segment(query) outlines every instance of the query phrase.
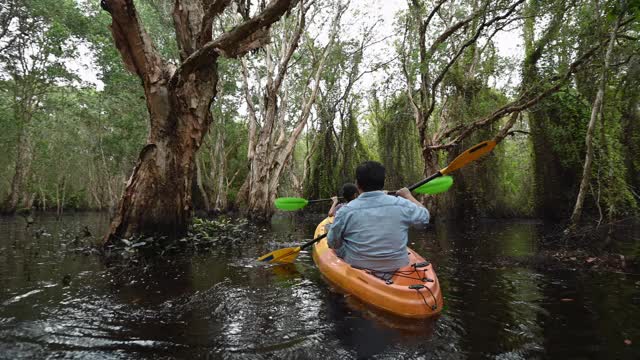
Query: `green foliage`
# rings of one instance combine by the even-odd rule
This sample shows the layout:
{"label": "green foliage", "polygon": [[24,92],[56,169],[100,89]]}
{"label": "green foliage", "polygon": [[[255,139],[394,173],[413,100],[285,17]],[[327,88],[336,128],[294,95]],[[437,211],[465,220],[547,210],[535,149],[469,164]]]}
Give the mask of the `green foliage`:
{"label": "green foliage", "polygon": [[[510,167],[519,167],[518,163],[507,161],[500,163],[500,146],[492,155],[461,169],[454,175],[456,183],[452,190],[438,198],[445,208],[447,216],[455,218],[469,218],[501,216],[506,213],[518,214],[527,213],[527,208],[503,208],[508,205],[501,199],[500,189],[502,185],[496,172],[501,170],[508,174],[519,170]],[[488,86],[488,76],[495,70],[494,65],[495,59],[491,57],[482,63],[492,72],[487,73],[480,71],[472,76],[462,64],[453,68],[446,78],[445,83],[451,93],[439,114],[446,123],[439,126],[444,127],[464,126],[488,115],[508,102],[507,97],[502,93]],[[447,154],[440,157],[442,166],[453,160],[458,154],[474,144],[492,138],[500,125],[495,123],[489,127],[475,131],[472,135],[462,141]],[[526,201],[512,202],[507,206],[524,206]],[[526,164],[529,159],[523,158]]]}
{"label": "green foliage", "polygon": [[341,176],[342,183],[349,182],[355,182],[354,176],[355,170],[360,163],[371,159],[370,153],[360,134],[357,120],[357,116],[354,109],[350,109],[346,121],[346,125],[341,133],[341,142],[342,146],[341,151],[342,157],[341,172]]}
{"label": "green foliage", "polygon": [[336,130],[332,126],[326,127],[326,123],[321,126],[315,139],[317,142],[315,151],[311,161],[311,168],[305,190],[305,196],[311,199],[333,196],[339,194],[342,185],[347,182],[355,182],[354,176],[356,167],[362,162],[370,159],[369,152],[360,135],[355,114],[350,110],[345,120],[344,126],[336,137]]}
{"label": "green foliage", "polygon": [[494,151],[495,155],[494,171],[491,175],[495,178],[494,200],[490,203],[494,204],[490,215],[498,217],[531,217],[535,216],[533,203],[534,175],[532,157],[532,147],[530,139],[526,136],[519,135],[505,139]]}
{"label": "green foliage", "polygon": [[[13,160],[15,156],[16,149],[15,144],[17,144],[18,139],[19,123],[15,120],[12,104],[12,100],[9,88],[10,84],[0,81],[0,127],[3,131],[0,131],[0,153],[4,154],[0,158],[0,189],[7,189],[9,188],[14,166]],[[0,195],[5,195],[1,191]]]}
{"label": "green foliage", "polygon": [[561,154],[558,160],[560,164],[563,168],[573,168],[580,167],[584,160],[584,143],[583,139],[586,134],[586,128],[591,111],[589,103],[581,99],[580,96],[570,89],[556,93],[547,101],[543,104],[547,118],[547,122],[545,126],[549,136],[553,139],[550,150],[555,153]]}
{"label": "green foliage", "polygon": [[538,216],[560,219],[568,217],[572,208],[577,193],[582,171],[582,164],[584,160],[585,146],[584,141],[590,114],[590,105],[582,99],[575,90],[568,89],[554,95],[542,103],[533,114],[529,116],[533,143],[535,167],[534,166],[536,208]]}
{"label": "green foliage", "polygon": [[367,146],[362,139],[358,123],[359,113],[358,108],[361,102],[360,96],[353,93],[353,86],[357,79],[362,61],[363,51],[360,43],[356,41],[347,39],[343,40],[338,39],[327,56],[326,71],[321,75],[324,86],[316,100],[316,108],[318,112],[318,128],[310,131],[311,137],[307,150],[312,153],[309,163],[309,169],[304,186],[304,195],[309,198],[316,198],[337,195],[345,182],[355,182],[354,176],[357,165],[371,157]]}
{"label": "green foliage", "polygon": [[640,104],[640,93],[637,88],[640,88],[640,59],[637,58],[630,62],[627,73],[622,79],[619,91],[616,95],[617,99],[617,105],[620,110],[620,115],[621,135],[620,140],[622,148],[620,153],[624,158],[624,166],[627,170],[626,178],[629,190],[633,193],[636,198],[638,203],[640,203],[640,155],[640,118],[640,109],[637,104]]}
{"label": "green foliage", "polygon": [[374,93],[372,97],[372,105],[370,120],[376,132],[377,138],[378,155],[386,169],[387,176],[386,189],[398,189],[420,180],[424,166],[420,151],[418,136],[408,98],[403,94],[392,99],[387,103],[381,104]]}
{"label": "green foliage", "polygon": [[136,236],[128,239],[124,239],[110,248],[108,256],[115,256],[132,264],[144,262],[146,255],[169,255],[178,253],[194,254],[210,252],[221,246],[247,240],[256,236],[257,229],[249,224],[247,220],[224,217],[219,217],[214,220],[199,218],[194,218],[193,222],[189,229],[186,237],[178,239],[169,239],[163,236],[159,237],[148,237]]}
{"label": "green foliage", "polygon": [[[139,80],[125,70],[109,29],[111,17],[99,8],[98,1],[6,0],[19,5],[9,35],[0,40],[0,48],[14,39],[0,55],[0,195],[4,197],[11,186],[21,138],[28,137],[31,154],[22,207],[32,200],[36,207],[105,208],[114,206],[144,144],[148,125],[147,107]],[[425,166],[404,76],[393,61],[380,68],[386,75],[384,84],[375,84],[376,92],[366,98],[367,90],[353,85],[358,74],[373,69],[358,41],[344,31],[330,50],[314,111],[281,181],[280,193],[294,194],[303,186],[306,198],[335,196],[344,182],[352,182],[355,168],[362,160],[377,159],[387,167],[387,189],[396,189],[422,179]],[[566,219],[575,199],[584,161],[586,129],[601,72],[602,54],[598,52],[562,90],[523,113],[514,129],[529,133],[507,137],[491,156],[455,174],[455,186],[441,198],[459,216],[547,216]],[[524,57],[511,59],[501,58],[495,43],[485,38],[467,48],[449,70],[436,90],[436,105],[426,128],[427,139],[447,127],[462,126],[489,114],[525,90],[535,94],[553,84],[574,58],[607,37],[607,32],[621,9],[618,2],[577,1],[569,7],[560,0],[528,1],[522,11],[523,21],[509,24],[506,29],[523,26]],[[637,41],[618,38],[604,104],[604,119],[598,122],[595,139],[595,157],[591,185],[584,211],[596,216],[622,217],[637,214],[640,195],[640,70]],[[233,203],[249,170],[247,161],[248,131],[238,61],[220,59],[218,65],[220,80],[216,99],[212,105],[213,125],[198,155],[205,190],[212,205],[220,196]],[[435,47],[427,64],[419,62],[417,25],[411,16],[405,33],[406,18],[400,14],[397,45],[406,44],[407,70],[414,90],[419,82],[417,70],[434,77],[445,67],[457,46],[470,37],[480,20],[474,20],[449,39]],[[287,93],[285,129],[290,130],[311,87],[307,81],[323,49],[315,41],[317,29],[309,28],[293,57],[283,88]],[[161,55],[177,64],[179,56],[171,16],[173,3],[161,0],[135,1],[141,20]],[[84,48],[90,49],[103,86],[99,90],[88,87],[68,67]],[[493,137],[507,119],[503,119],[461,141],[451,152],[438,154],[442,166],[471,144]],[[281,56],[283,41],[297,25],[294,15],[272,27],[272,57]],[[216,237],[206,234],[236,230],[197,220],[191,234],[204,244]],[[521,67],[523,83],[516,89],[491,85],[515,64]],[[442,17],[465,18],[474,4],[451,3],[443,5]],[[266,51],[259,50],[250,69],[262,82],[266,73]],[[428,36],[437,36],[447,24],[436,16],[430,26]],[[233,13],[214,26],[229,28],[238,20]],[[625,32],[636,35],[640,29],[637,21],[626,24]],[[134,251],[145,239],[130,239],[126,248]],[[637,13],[637,2],[630,2],[631,12]]]}
{"label": "green foliage", "polygon": [[[613,219],[636,214],[640,203],[640,198],[634,192],[632,176],[633,165],[628,163],[629,154],[625,152],[629,147],[625,142],[630,140],[630,147],[637,146],[637,142],[633,144],[633,139],[638,136],[637,129],[634,135],[634,128],[626,126],[623,116],[625,110],[624,106],[628,99],[615,97],[624,96],[625,92],[617,93],[610,90],[607,102],[603,108],[601,121],[597,130],[601,132],[594,139],[595,150],[591,184],[593,200],[598,210],[598,215],[606,214],[609,219]],[[625,136],[624,130],[630,131],[629,135]],[[636,117],[639,112],[636,108]]]}
{"label": "green foliage", "polygon": [[311,160],[311,169],[304,193],[306,197],[312,199],[337,195],[341,185],[341,180],[338,175],[339,171],[340,162],[338,145],[335,136],[333,127],[327,127],[324,121],[315,137],[317,142],[314,155]]}

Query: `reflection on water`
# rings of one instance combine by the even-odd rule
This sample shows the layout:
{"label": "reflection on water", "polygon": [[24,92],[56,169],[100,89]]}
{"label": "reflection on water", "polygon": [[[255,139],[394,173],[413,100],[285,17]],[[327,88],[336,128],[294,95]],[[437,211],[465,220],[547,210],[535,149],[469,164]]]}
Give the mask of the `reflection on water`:
{"label": "reflection on water", "polygon": [[[22,218],[0,218],[0,359],[50,357],[81,358],[306,358],[339,359],[375,357],[385,359],[443,358],[448,359],[477,358],[519,359],[524,358],[568,358],[635,359],[640,357],[640,276],[628,274],[547,270],[525,265],[525,259],[536,254],[536,240],[544,229],[542,225],[529,222],[487,222],[473,228],[452,224],[439,225],[424,232],[411,234],[412,247],[434,263],[445,294],[445,311],[436,321],[410,322],[372,312],[354,299],[332,291],[315,268],[309,253],[303,252],[295,263],[287,266],[265,266],[254,261],[257,256],[274,248],[296,245],[311,235],[320,218],[305,219],[284,215],[276,218],[263,240],[218,247],[212,253],[191,258],[157,259],[137,268],[106,267],[98,258],[64,251],[74,247],[74,234],[86,224],[95,235],[106,229],[107,219],[101,214],[66,215],[60,223],[50,216],[39,217],[34,228],[26,229]],[[621,246],[632,253],[638,250],[636,242],[626,241]]]}

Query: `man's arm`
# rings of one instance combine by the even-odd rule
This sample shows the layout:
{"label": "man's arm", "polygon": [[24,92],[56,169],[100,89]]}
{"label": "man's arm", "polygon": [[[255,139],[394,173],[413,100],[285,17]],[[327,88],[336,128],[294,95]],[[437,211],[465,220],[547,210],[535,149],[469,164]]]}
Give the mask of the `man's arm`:
{"label": "man's arm", "polygon": [[408,188],[404,187],[396,192],[396,195],[404,198],[410,201],[416,205],[420,207],[426,208],[425,207],[421,202],[414,198],[411,192]]}
{"label": "man's arm", "polygon": [[331,198],[333,202],[328,214],[329,217],[331,217],[335,216],[336,212],[336,208],[338,204],[338,198],[339,197],[335,196]]}
{"label": "man's arm", "polygon": [[342,246],[343,242],[343,236],[345,220],[345,216],[343,211],[339,211],[335,216],[334,221],[329,230],[327,237],[327,241],[329,248],[336,249]]}
{"label": "man's arm", "polygon": [[406,206],[404,213],[407,222],[412,225],[417,226],[424,226],[428,224],[430,216],[428,211],[425,206],[413,197],[410,191],[406,188],[402,188],[396,192],[397,195],[411,202],[411,204]]}

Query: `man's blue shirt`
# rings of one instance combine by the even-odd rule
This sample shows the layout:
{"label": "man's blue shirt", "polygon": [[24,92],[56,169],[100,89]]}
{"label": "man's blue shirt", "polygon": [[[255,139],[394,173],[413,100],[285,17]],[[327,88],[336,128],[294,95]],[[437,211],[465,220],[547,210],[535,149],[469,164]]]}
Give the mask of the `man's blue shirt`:
{"label": "man's blue shirt", "polygon": [[393,271],[409,264],[407,248],[408,236],[408,230],[410,226],[423,226],[429,223],[429,214],[426,208],[418,206],[410,201],[400,197],[390,196],[381,191],[373,191],[360,194],[358,198],[341,207],[337,213],[327,236],[329,247],[336,249],[336,253],[348,263],[354,266],[379,271]]}

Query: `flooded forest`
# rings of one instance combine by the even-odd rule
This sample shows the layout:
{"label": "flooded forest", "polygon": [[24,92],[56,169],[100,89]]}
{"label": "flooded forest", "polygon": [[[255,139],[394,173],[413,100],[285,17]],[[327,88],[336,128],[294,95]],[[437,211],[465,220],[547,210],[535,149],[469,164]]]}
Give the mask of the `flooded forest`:
{"label": "flooded forest", "polygon": [[[408,359],[568,359],[640,359],[640,0],[0,0],[0,211],[0,358],[171,359],[175,358]],[[356,266],[333,245],[339,235],[348,251],[366,227],[371,239],[396,227],[392,207],[364,217],[372,193],[385,189],[383,200],[427,210],[425,226],[397,233],[409,267],[383,273]],[[383,166],[384,188],[368,188],[364,166]],[[335,235],[338,225],[360,212],[360,229]],[[358,197],[348,198],[348,183],[354,183]]]}

